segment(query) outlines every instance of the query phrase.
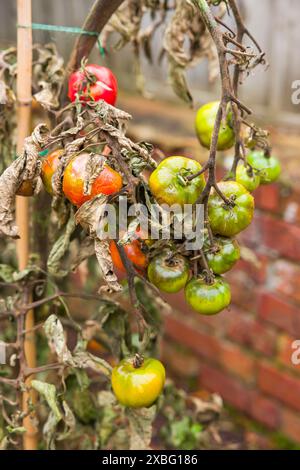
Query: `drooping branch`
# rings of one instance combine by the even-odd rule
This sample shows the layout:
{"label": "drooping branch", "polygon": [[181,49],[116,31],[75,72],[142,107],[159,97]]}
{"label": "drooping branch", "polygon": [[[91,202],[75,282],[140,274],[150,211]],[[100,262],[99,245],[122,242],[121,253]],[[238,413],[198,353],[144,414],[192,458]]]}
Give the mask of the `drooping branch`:
{"label": "drooping branch", "polygon": [[[87,16],[82,28],[85,31],[96,32],[100,34],[102,30],[112,15],[118,8],[122,4],[124,0],[96,0]],[[75,43],[66,68],[66,77],[65,82],[67,81],[69,74],[80,66],[81,62],[84,57],[88,57],[97,40],[97,37],[83,34],[78,37]],[[64,100],[64,93],[66,89],[66,82],[62,95]]]}

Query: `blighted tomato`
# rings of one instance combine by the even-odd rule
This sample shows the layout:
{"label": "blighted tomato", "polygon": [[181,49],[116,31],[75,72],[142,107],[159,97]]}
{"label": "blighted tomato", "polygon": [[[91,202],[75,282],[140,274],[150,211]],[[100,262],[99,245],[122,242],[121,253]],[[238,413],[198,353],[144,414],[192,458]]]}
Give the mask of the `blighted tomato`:
{"label": "blighted tomato", "polygon": [[65,170],[63,181],[63,191],[65,195],[70,201],[73,204],[79,207],[85,202],[100,194],[110,195],[119,192],[123,185],[122,176],[117,172],[107,165],[105,165],[99,175],[92,184],[91,195],[84,195],[84,178],[86,165],[89,159],[89,153],[81,153],[70,161]]}
{"label": "blighted tomato", "polygon": [[57,149],[49,154],[43,161],[41,171],[41,177],[45,188],[47,192],[51,195],[53,195],[52,178],[58,166],[60,158],[64,151],[63,149]]}
{"label": "blighted tomato", "polygon": [[[209,149],[210,147],[215,124],[216,118],[218,111],[220,103],[219,101],[213,101],[215,102],[210,102],[199,108],[196,117],[195,126],[197,135],[201,144],[205,147]],[[228,113],[226,123],[222,122],[218,138],[217,146],[217,150],[225,150],[230,149],[233,145],[235,141],[235,135],[231,123],[231,113]]]}
{"label": "blighted tomato", "polygon": [[237,165],[236,177],[236,181],[241,184],[250,192],[254,191],[260,184],[260,177],[259,173],[255,170],[248,166],[246,166],[242,163],[241,163]]}
{"label": "blighted tomato", "polygon": [[198,278],[192,278],[187,284],[185,288],[185,297],[188,304],[196,311],[203,315],[214,315],[220,312],[230,304],[231,298],[231,293],[229,284],[219,276],[216,276],[212,284],[208,284],[204,279]]}
{"label": "blighted tomato", "polygon": [[[145,269],[148,264],[148,259],[146,255],[142,250],[142,242],[137,239],[123,245],[124,250],[127,257],[134,265],[138,269]],[[113,263],[116,268],[123,272],[127,272],[121,258],[115,241],[111,240],[109,244],[110,253],[112,258]]]}
{"label": "blighted tomato", "polygon": [[121,361],[117,366],[113,368],[111,380],[112,388],[115,395],[119,402],[124,406],[133,408],[150,407],[157,399],[163,389],[165,381],[165,369],[161,362],[155,359],[151,358],[144,359],[140,365],[136,363],[136,358],[129,358]]}
{"label": "blighted tomato", "polygon": [[78,70],[70,75],[68,90],[68,97],[72,102],[76,100],[77,94],[82,102],[91,100],[96,101],[103,100],[109,104],[114,105],[117,98],[118,87],[116,78],[109,68],[95,64],[87,64],[84,71]]}
{"label": "blighted tomato", "polygon": [[275,157],[271,156],[269,157],[265,155],[263,151],[251,151],[247,156],[247,162],[255,169],[259,171],[260,179],[261,184],[269,184],[277,180],[281,173],[281,166],[279,160]]}
{"label": "blighted tomato", "polygon": [[185,204],[195,204],[205,185],[205,180],[203,174],[189,181],[187,177],[200,171],[202,167],[198,162],[192,159],[181,156],[173,156],[164,159],[152,173],[149,179],[149,185],[151,192],[159,204],[165,204],[169,205],[178,204],[182,206]]}
{"label": "blighted tomato", "polygon": [[187,259],[177,253],[173,255],[170,251],[165,251],[161,254],[154,257],[149,264],[148,269],[148,277],[151,283],[157,287],[160,290],[167,293],[178,293],[186,284],[189,277],[189,265]]}
{"label": "blighted tomato", "polygon": [[215,190],[212,193],[209,198],[208,205],[208,212],[210,225],[214,234],[216,234],[227,237],[231,237],[237,234],[246,228],[252,222],[254,211],[254,198],[242,185],[234,181],[218,182],[218,187],[229,202],[228,205]]}
{"label": "blighted tomato", "polygon": [[240,249],[237,241],[229,238],[217,237],[214,240],[214,244],[206,254],[207,261],[210,268],[215,274],[222,274],[232,269],[232,268],[240,258]]}

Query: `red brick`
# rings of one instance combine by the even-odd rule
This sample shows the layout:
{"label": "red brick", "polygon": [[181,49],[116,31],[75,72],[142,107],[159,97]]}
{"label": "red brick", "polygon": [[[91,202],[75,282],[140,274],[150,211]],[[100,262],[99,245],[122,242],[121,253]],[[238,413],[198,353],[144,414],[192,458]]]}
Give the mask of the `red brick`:
{"label": "red brick", "polygon": [[248,382],[254,382],[256,377],[256,360],[250,356],[242,352],[239,347],[231,343],[226,342],[222,342],[220,345],[219,358],[218,363],[231,373],[240,377],[244,380]]}
{"label": "red brick", "polygon": [[251,278],[255,283],[263,284],[266,280],[268,263],[269,259],[266,255],[255,253],[253,250],[253,254],[257,259],[257,264],[253,262],[242,259],[236,264],[234,269],[245,271]]}
{"label": "red brick", "polygon": [[274,184],[267,186],[263,185],[258,188],[254,193],[255,201],[255,207],[262,210],[271,211],[275,213],[280,212],[280,189],[278,185]]}
{"label": "red brick", "polygon": [[291,439],[297,442],[300,442],[300,416],[296,414],[292,411],[287,409],[283,409],[282,412],[282,422],[281,431],[287,436]]}
{"label": "red brick", "polygon": [[[279,260],[274,262],[270,269],[271,274],[270,276],[269,283],[274,291],[283,295],[287,297],[290,302],[300,303],[300,267],[297,265],[283,260]],[[299,311],[299,317],[300,315],[300,309]]]}
{"label": "red brick", "polygon": [[255,293],[256,286],[256,282],[250,277],[248,273],[237,269],[233,269],[233,270],[226,274],[226,278],[230,284],[231,288],[232,299],[232,303],[242,309],[249,311],[255,311],[257,307],[257,296]]}
{"label": "red brick", "polygon": [[[283,365],[289,368],[295,372],[300,373],[300,364],[294,364],[292,360],[293,353],[296,353],[296,348],[293,345],[297,339],[285,334],[279,335],[277,348],[278,350],[278,361]],[[300,359],[300,354],[298,356]],[[297,350],[299,350],[298,346]]]}
{"label": "red brick", "polygon": [[180,320],[173,315],[168,315],[165,320],[165,325],[166,335],[190,348],[197,353],[204,357],[211,359],[217,357],[219,350],[219,343],[218,339],[212,336],[208,335],[196,330],[193,326],[188,324],[185,320],[181,322]]}
{"label": "red brick", "polygon": [[276,333],[272,329],[267,327],[252,317],[252,316],[240,311],[234,311],[231,316],[231,321],[228,327],[227,334],[229,338],[241,344],[246,347],[250,348],[267,356],[273,356],[276,345]]}
{"label": "red brick", "polygon": [[261,294],[259,299],[258,312],[259,317],[288,332],[293,335],[300,335],[300,309],[296,307],[288,302],[271,293],[265,292]]}
{"label": "red brick", "polygon": [[250,400],[250,391],[237,380],[228,374],[206,364],[202,364],[199,380],[199,385],[207,389],[212,392],[218,393],[224,400],[238,409],[244,411],[249,410]]}
{"label": "red brick", "polygon": [[163,361],[167,368],[167,370],[170,369],[175,373],[180,376],[186,378],[197,377],[199,372],[199,359],[192,354],[186,351],[182,351],[182,348],[175,344],[172,344],[169,340],[165,340],[162,344],[161,351],[161,356]]}
{"label": "red brick", "polygon": [[281,417],[280,407],[279,407],[277,402],[265,397],[265,396],[255,391],[251,394],[250,407],[248,412],[253,419],[263,424],[269,428],[273,429],[277,429],[280,427]]}
{"label": "red brick", "polygon": [[284,221],[273,218],[269,216],[260,216],[261,227],[263,244],[268,248],[273,249],[281,255],[295,261],[300,261],[300,227],[296,226]]}
{"label": "red brick", "polygon": [[272,366],[266,364],[262,364],[259,366],[258,377],[258,385],[261,390],[267,394],[275,398],[288,405],[296,410],[300,410],[300,378],[298,379],[284,372],[282,372]]}

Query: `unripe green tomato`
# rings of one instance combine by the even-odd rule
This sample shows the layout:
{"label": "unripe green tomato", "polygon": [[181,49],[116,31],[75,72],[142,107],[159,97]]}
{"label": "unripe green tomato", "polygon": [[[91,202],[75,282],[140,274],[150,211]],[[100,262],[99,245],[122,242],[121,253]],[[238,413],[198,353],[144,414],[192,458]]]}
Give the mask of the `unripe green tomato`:
{"label": "unripe green tomato", "polygon": [[231,203],[229,205],[219,196],[215,190],[210,195],[208,203],[208,212],[210,225],[213,233],[223,236],[228,237],[234,236],[246,228],[252,222],[254,211],[254,198],[242,185],[234,181],[223,181],[218,183],[219,188],[223,194]]}
{"label": "unripe green tomato", "polygon": [[276,157],[270,156],[271,157],[266,157],[263,151],[251,151],[247,156],[247,161],[254,169],[259,170],[260,180],[261,184],[269,184],[277,180],[281,173],[281,166],[279,161]]}
{"label": "unripe green tomato", "polygon": [[185,288],[185,297],[187,302],[194,310],[203,315],[214,315],[225,309],[230,304],[231,298],[231,291],[228,283],[220,277],[216,276],[212,284],[208,284],[204,279],[196,278],[191,279],[187,284]]}
{"label": "unripe green tomato", "polygon": [[210,269],[216,274],[222,274],[232,269],[232,268],[240,258],[240,250],[239,245],[237,241],[229,238],[218,237],[215,239],[215,243],[214,247],[217,251],[208,252],[206,256]]}
{"label": "unripe green tomato", "polygon": [[[206,104],[198,109],[196,117],[195,124],[196,133],[198,137],[201,144],[205,147],[209,149],[210,147],[216,118],[220,103],[219,101],[215,101]],[[220,131],[219,133],[217,145],[217,150],[225,150],[230,149],[233,145],[235,141],[235,135],[233,130],[230,124],[231,118],[231,113],[229,113],[226,121],[221,123]]]}
{"label": "unripe green tomato", "polygon": [[189,181],[185,178],[198,172],[202,169],[201,164],[192,159],[181,156],[174,156],[164,159],[152,173],[149,179],[149,186],[151,192],[159,204],[163,204],[164,203],[168,205],[178,204],[182,206],[185,204],[194,204],[197,200],[204,188],[205,184],[205,180],[203,174]]}
{"label": "unripe green tomato", "polygon": [[117,366],[113,368],[111,380],[112,388],[116,397],[121,404],[127,407],[135,408],[148,407],[152,405],[161,393],[163,389],[165,381],[165,369],[161,362],[152,358],[146,358],[139,367],[135,367],[135,358],[128,358],[121,361]]}
{"label": "unripe green tomato", "polygon": [[167,293],[178,293],[186,284],[189,277],[189,265],[186,258],[178,254],[175,255],[170,258],[171,252],[166,251],[159,255],[155,256],[151,261],[148,267],[148,277],[151,283],[157,287],[160,290]]}
{"label": "unripe green tomato", "polygon": [[250,192],[254,191],[260,184],[260,176],[257,171],[245,166],[242,162],[237,166],[236,177],[236,181],[241,184]]}

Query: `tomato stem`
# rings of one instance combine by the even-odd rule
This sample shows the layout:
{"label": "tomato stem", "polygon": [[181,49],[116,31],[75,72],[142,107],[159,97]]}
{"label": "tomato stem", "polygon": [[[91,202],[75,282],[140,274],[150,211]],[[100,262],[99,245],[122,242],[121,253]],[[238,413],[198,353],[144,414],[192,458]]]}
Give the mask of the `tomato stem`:
{"label": "tomato stem", "polygon": [[141,367],[144,361],[144,359],[140,354],[136,353],[133,359],[133,367],[136,368],[136,369]]}

